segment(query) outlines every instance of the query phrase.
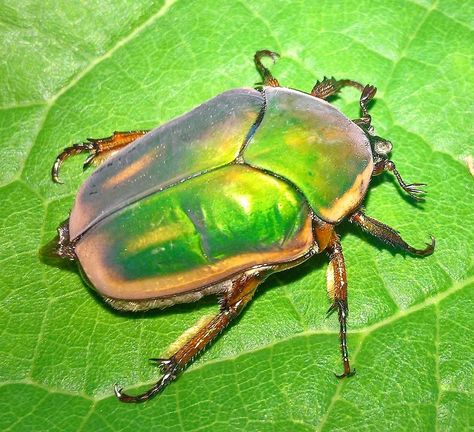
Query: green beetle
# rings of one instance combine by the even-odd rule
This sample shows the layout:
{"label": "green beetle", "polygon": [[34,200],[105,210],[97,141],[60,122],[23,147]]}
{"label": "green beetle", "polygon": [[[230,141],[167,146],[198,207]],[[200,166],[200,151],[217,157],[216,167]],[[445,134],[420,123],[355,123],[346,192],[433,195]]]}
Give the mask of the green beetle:
{"label": "green beetle", "polygon": [[[277,59],[276,53],[264,49],[255,53],[255,63],[264,81],[258,89],[234,89],[221,94],[182,116],[151,131],[116,132],[109,138],[92,139],[65,149],[57,158],[52,169],[53,180],[59,183],[59,167],[69,156],[83,152],[90,153],[84,165],[103,163],[81,187],[68,220],[59,227],[58,256],[77,261],[84,277],[113,308],[138,311],[195,301],[206,295],[215,294],[219,297],[220,311],[215,317],[202,323],[171,357],[155,359],[162,372],[160,380],[143,394],[131,397],[115,386],[116,396],[123,402],[142,402],[152,397],[177,377],[178,373],[233,320],[251,299],[256,289],[270,274],[298,265],[315,254],[326,251],[330,260],[327,275],[327,289],[333,303],[328,312],[338,311],[343,371],[342,377],[352,375],[346,342],[347,292],[345,264],[335,226],[345,218],[390,245],[416,255],[428,255],[434,251],[434,239],[423,249],[415,249],[402,240],[395,230],[365,215],[361,207],[372,176],[391,170],[403,189],[417,200],[422,198],[424,183],[406,184],[388,157],[392,147],[390,142],[375,135],[366,105],[375,96],[376,88],[350,80],[323,79],[308,93],[282,87],[260,60],[266,56]],[[363,117],[352,121],[325,100],[346,85],[361,90],[360,105]]]}

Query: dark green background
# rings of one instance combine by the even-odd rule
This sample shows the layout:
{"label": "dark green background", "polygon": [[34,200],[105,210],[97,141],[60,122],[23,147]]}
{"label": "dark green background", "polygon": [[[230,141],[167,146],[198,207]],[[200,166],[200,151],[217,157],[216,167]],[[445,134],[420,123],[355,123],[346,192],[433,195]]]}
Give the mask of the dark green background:
{"label": "dark green background", "polygon": [[[119,1],[4,1],[0,1],[0,309],[1,351],[0,430],[63,430],[257,431],[466,430],[473,427],[473,311],[474,183],[465,159],[473,153],[473,1],[281,1]],[[264,47],[283,54],[273,71],[283,85],[309,90],[324,75],[350,78],[376,85],[379,90],[372,112],[378,133],[394,142],[393,158],[406,180],[429,183],[427,203],[415,205],[401,193],[389,176],[375,182],[366,202],[368,213],[398,229],[413,245],[421,247],[431,233],[437,237],[437,253],[423,260],[391,252],[344,223],[340,229],[347,262],[350,291],[350,350],[358,374],[350,380],[336,381],[332,371],[340,371],[336,317],[324,319],[329,304],[325,292],[326,257],[318,256],[297,269],[270,278],[238,322],[167,391],[148,404],[137,406],[120,405],[112,395],[112,384],[117,381],[126,387],[153,382],[159,374],[146,360],[162,354],[173,340],[202,315],[216,310],[213,300],[136,316],[113,312],[86,288],[73,268],[55,266],[42,261],[38,250],[54,237],[56,226],[66,217],[79,184],[88,174],[81,174],[79,157],[62,170],[66,186],[52,185],[48,172],[56,154],[65,146],[91,136],[107,136],[111,131],[154,127],[231,87],[252,86],[259,78],[251,60],[254,52]],[[357,93],[349,88],[336,103],[351,116],[357,115]]]}

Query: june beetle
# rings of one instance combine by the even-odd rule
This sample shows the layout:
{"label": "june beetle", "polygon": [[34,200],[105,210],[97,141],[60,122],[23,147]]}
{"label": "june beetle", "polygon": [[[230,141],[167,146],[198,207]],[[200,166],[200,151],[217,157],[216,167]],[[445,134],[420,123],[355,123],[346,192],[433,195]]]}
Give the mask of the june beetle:
{"label": "june beetle", "polygon": [[[79,190],[69,218],[60,226],[57,253],[60,257],[76,261],[85,280],[114,308],[125,311],[140,311],[191,302],[212,294],[219,298],[220,312],[204,323],[171,357],[154,359],[162,371],[162,377],[145,393],[135,396],[126,395],[116,385],[115,394],[122,402],[143,402],[164,389],[200,351],[213,341],[250,301],[258,286],[271,274],[299,265],[315,254],[324,252],[328,255],[327,288],[332,304],[328,312],[338,312],[343,370],[340,378],[352,375],[346,341],[347,289],[345,263],[336,227],[344,218],[389,245],[412,254],[424,256],[434,252],[434,238],[422,250],[409,246],[394,229],[366,215],[361,208],[372,177],[388,171],[394,174],[400,186],[415,199],[422,199],[422,183],[406,184],[388,156],[392,149],[392,143],[375,134],[367,106],[377,92],[375,87],[347,79],[323,78],[309,93],[281,86],[261,60],[264,56],[275,60],[279,54],[263,49],[253,57],[263,82],[257,89],[242,88],[226,91],[185,114],[153,130],[118,132],[107,138],[92,139],[65,149],[57,158],[52,169],[52,180],[59,182],[58,173],[62,162],[73,154],[89,153],[84,165],[100,164]],[[352,121],[325,100],[347,86],[354,87],[361,92],[360,101],[361,117]]]}

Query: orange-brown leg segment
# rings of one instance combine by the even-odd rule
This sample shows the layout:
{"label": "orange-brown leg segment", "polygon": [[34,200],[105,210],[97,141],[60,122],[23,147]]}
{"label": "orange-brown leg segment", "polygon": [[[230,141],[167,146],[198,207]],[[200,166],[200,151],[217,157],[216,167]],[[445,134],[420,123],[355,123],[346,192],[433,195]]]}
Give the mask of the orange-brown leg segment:
{"label": "orange-brown leg segment", "polygon": [[260,60],[264,57],[270,57],[274,63],[278,57],[279,59],[279,54],[269,50],[260,50],[255,53],[254,58],[255,64],[259,72],[262,77],[262,83],[264,86],[279,87],[280,85],[277,79],[273,77],[269,69],[264,66]]}
{"label": "orange-brown leg segment", "polygon": [[58,183],[62,183],[59,179],[59,170],[63,162],[70,157],[82,153],[90,153],[83,165],[85,169],[92,164],[99,164],[114,153],[142,136],[148,132],[148,130],[137,130],[139,131],[114,132],[112,136],[97,139],[93,138],[88,138],[86,142],[72,145],[74,146],[65,148],[62,153],[58,155],[53,165],[51,174],[54,182]]}
{"label": "orange-brown leg segment", "polygon": [[347,282],[345,264],[341,245],[336,233],[333,231],[331,239],[326,251],[330,260],[327,272],[327,280],[328,292],[333,301],[333,303],[328,311],[328,315],[337,310],[340,328],[340,342],[343,366],[344,372],[340,375],[335,375],[339,378],[352,376],[356,371],[350,369],[349,356],[347,344],[347,318],[348,314],[347,291]]}
{"label": "orange-brown leg segment", "polygon": [[213,318],[205,323],[199,331],[169,358],[163,359],[151,359],[157,362],[163,374],[161,378],[147,391],[137,396],[131,396],[121,392],[123,390],[115,386],[115,393],[120,401],[128,403],[136,403],[143,402],[151,398],[161,391],[169,384],[176,379],[177,375],[183,370],[192,359],[216,338],[241,311],[252,298],[255,291],[258,286],[270,273],[268,271],[251,275],[245,275],[234,281],[230,289],[220,300],[220,312]]}
{"label": "orange-brown leg segment", "polygon": [[395,248],[408,252],[414,255],[425,256],[432,254],[435,246],[435,241],[434,237],[431,237],[431,243],[427,243],[425,249],[417,249],[407,244],[394,229],[370,217],[366,216],[360,209],[349,217],[349,221],[358,225],[366,232]]}

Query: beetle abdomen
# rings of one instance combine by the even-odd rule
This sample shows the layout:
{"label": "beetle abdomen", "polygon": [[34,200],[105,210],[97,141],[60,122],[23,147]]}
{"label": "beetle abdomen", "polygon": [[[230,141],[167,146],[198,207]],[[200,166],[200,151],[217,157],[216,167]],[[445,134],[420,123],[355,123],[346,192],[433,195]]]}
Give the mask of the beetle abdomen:
{"label": "beetle abdomen", "polygon": [[76,253],[83,270],[94,287],[104,296],[119,299],[141,299],[165,297],[195,290],[229,278],[236,274],[254,267],[263,265],[267,266],[298,259],[307,253],[313,245],[311,212],[303,196],[286,182],[245,165],[230,165],[198,176],[142,199],[110,215],[89,229],[76,245]]}
{"label": "beetle abdomen", "polygon": [[334,107],[325,101],[296,90],[284,88],[265,87],[266,104],[263,119],[244,152],[244,160],[250,164],[270,171],[289,180],[303,192],[315,213],[328,222],[337,222],[358,206],[365,195],[373,169],[372,155],[369,141],[362,130]]}
{"label": "beetle abdomen", "polygon": [[181,116],[155,129],[111,157],[88,178],[79,191],[70,219],[70,234],[72,239],[78,236],[103,218],[143,197],[189,177],[231,162],[236,158],[260,112],[264,104],[264,99],[258,91],[251,89],[235,89],[223,93]]}

